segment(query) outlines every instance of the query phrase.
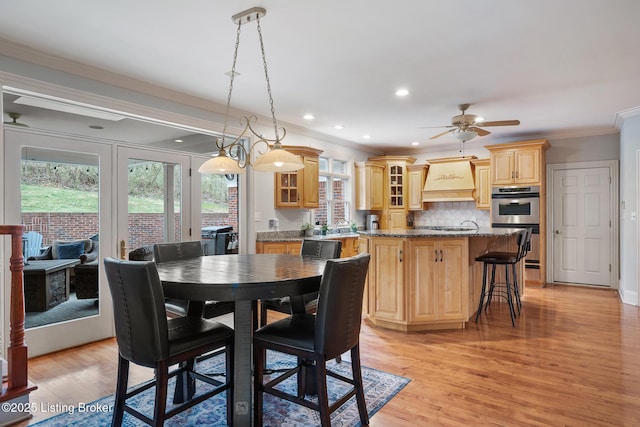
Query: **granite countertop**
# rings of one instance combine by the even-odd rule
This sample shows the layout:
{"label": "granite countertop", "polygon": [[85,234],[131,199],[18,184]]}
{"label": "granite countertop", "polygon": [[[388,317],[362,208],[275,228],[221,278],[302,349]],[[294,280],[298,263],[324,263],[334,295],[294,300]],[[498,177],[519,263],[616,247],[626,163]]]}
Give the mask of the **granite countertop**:
{"label": "granite countertop", "polygon": [[435,237],[481,237],[504,236],[508,236],[516,233],[521,230],[514,228],[504,228],[480,227],[477,231],[474,226],[473,228],[459,227],[428,227],[426,228],[419,228],[404,230],[398,230],[394,231],[388,230],[370,230],[359,232],[360,235],[371,237],[385,237],[408,238]]}
{"label": "granite countertop", "polygon": [[274,242],[300,241],[304,239],[324,240],[327,239],[354,238],[358,238],[360,234],[349,231],[338,233],[333,233],[325,235],[315,234],[312,236],[304,236],[302,230],[296,230],[292,231],[279,231],[257,232],[256,237],[257,242],[265,241]]}

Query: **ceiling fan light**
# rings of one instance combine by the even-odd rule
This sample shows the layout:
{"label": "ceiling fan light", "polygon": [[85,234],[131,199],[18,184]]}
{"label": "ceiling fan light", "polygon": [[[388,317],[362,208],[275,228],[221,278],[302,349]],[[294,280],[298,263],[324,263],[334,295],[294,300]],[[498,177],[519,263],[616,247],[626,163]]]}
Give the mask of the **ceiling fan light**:
{"label": "ceiling fan light", "polygon": [[459,131],[454,133],[454,136],[459,140],[463,141],[468,141],[474,138],[478,135],[478,133],[474,131],[465,130],[461,130]]}

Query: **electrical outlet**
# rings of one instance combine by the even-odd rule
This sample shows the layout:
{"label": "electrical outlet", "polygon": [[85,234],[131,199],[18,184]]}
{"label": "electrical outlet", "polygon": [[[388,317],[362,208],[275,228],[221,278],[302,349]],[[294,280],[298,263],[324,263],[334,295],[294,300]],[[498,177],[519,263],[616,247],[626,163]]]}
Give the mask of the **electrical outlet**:
{"label": "electrical outlet", "polygon": [[635,212],[631,212],[630,217],[631,215],[631,220],[634,221],[637,219],[637,213]]}
{"label": "electrical outlet", "polygon": [[261,221],[261,212],[255,212],[254,215],[254,221],[259,222],[257,221]]}

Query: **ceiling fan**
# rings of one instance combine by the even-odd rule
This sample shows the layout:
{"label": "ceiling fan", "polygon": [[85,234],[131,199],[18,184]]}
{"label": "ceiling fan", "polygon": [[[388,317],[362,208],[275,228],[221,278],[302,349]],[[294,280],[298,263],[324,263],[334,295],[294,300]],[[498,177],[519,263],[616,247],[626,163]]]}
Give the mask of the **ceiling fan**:
{"label": "ceiling fan", "polygon": [[463,142],[467,141],[477,136],[485,136],[492,133],[480,127],[499,126],[511,126],[520,124],[519,120],[486,121],[480,116],[465,113],[470,106],[470,104],[460,104],[459,107],[461,114],[452,117],[451,125],[445,126],[435,126],[438,127],[446,127],[451,129],[433,136],[428,139],[434,139],[442,136],[451,133],[459,140]]}

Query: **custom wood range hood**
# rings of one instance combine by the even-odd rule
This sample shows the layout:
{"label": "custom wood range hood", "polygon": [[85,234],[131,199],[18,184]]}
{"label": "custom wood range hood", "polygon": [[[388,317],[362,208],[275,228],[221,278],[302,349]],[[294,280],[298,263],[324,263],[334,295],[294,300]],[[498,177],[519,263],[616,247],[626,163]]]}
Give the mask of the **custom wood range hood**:
{"label": "custom wood range hood", "polygon": [[474,194],[475,189],[474,178],[474,165],[470,162],[478,157],[475,156],[468,156],[464,157],[457,157],[428,160],[429,167],[425,183],[422,194],[422,202],[475,201]]}

